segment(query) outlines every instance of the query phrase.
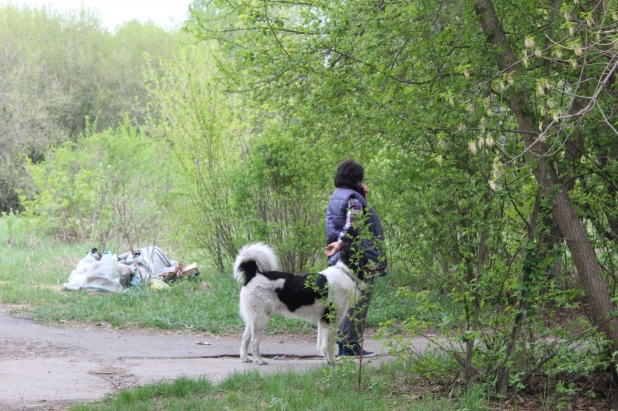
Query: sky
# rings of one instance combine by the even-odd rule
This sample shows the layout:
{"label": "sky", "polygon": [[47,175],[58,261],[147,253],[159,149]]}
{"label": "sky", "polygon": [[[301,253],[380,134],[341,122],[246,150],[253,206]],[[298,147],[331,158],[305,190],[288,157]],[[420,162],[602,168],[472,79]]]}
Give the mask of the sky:
{"label": "sky", "polygon": [[83,7],[98,13],[104,25],[109,29],[113,31],[117,25],[130,20],[136,19],[142,22],[152,21],[159,26],[166,28],[174,28],[185,20],[189,5],[192,0],[0,0],[0,6],[9,4],[16,5],[27,5],[31,7],[47,6],[52,9],[62,12],[72,10],[79,10]]}

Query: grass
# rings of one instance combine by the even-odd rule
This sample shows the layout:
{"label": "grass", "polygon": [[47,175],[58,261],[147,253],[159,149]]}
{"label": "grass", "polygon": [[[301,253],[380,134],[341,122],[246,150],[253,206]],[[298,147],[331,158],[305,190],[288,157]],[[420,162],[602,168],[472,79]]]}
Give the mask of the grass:
{"label": "grass", "polygon": [[[98,293],[63,290],[62,286],[75,266],[90,248],[90,244],[64,244],[38,232],[28,221],[18,218],[1,218],[0,223],[0,304],[15,304],[20,313],[44,322],[72,321],[123,328],[146,327],[165,329],[188,329],[216,334],[227,334],[239,331],[244,327],[238,312],[239,286],[230,274],[204,270],[197,280],[176,283],[167,291],[156,292],[144,287],[133,287],[122,293]],[[234,375],[216,385],[204,379],[180,378],[174,381],[123,391],[98,403],[75,406],[74,410],[151,410],[155,409],[176,410],[264,409],[373,410],[407,409],[412,410],[438,410],[459,409],[465,398],[453,401],[434,397],[417,386],[414,372],[401,365],[392,364],[364,368],[362,391],[357,390],[357,373],[353,361],[338,366],[318,368],[301,373],[291,372],[263,375],[256,371]],[[395,275],[377,279],[368,324],[372,327],[388,319],[402,320],[416,312],[396,290],[404,279]],[[315,325],[274,316],[269,324],[267,333],[313,333]]]}
{"label": "grass", "polygon": [[[0,303],[24,305],[20,313],[42,322],[73,321],[100,325],[107,324],[119,328],[145,327],[163,329],[191,330],[221,335],[242,331],[243,324],[238,312],[239,287],[230,273],[221,274],[213,270],[203,270],[197,281],[185,281],[174,284],[169,291],[156,292],[144,287],[133,287],[122,293],[109,294],[80,291],[65,291],[62,286],[75,266],[90,248],[90,244],[72,245],[56,241],[51,237],[38,233],[33,225],[20,218],[1,218],[0,223],[0,286]],[[377,280],[368,320],[369,327],[390,319],[400,321],[416,313],[416,309],[405,298],[397,294],[397,285],[401,285],[402,279],[395,274]],[[281,333],[313,333],[316,326],[305,322],[273,316],[266,331],[270,334]],[[121,253],[125,249],[113,250]],[[175,254],[172,259],[180,259]]]}
{"label": "grass", "polygon": [[394,363],[364,368],[364,385],[358,390],[355,363],[349,362],[340,365],[313,369],[301,373],[291,372],[263,375],[256,371],[232,375],[216,386],[205,379],[180,378],[172,382],[167,382],[120,392],[117,396],[111,396],[99,403],[82,405],[70,409],[75,411],[104,410],[234,410],[257,409],[295,410],[392,410],[399,409],[425,411],[436,410],[475,410],[484,409],[484,400],[475,393],[450,400],[433,396],[430,392],[419,387],[419,377],[404,366]]}
{"label": "grass", "polygon": [[[202,273],[197,281],[186,281],[174,284],[168,291],[155,292],[143,287],[133,287],[122,293],[110,294],[63,290],[62,286],[77,263],[93,245],[87,244],[66,244],[40,233],[25,219],[0,217],[0,304],[14,304],[21,314],[48,323],[71,321],[126,329],[144,327],[175,330],[190,330],[222,335],[240,332],[244,326],[238,312],[239,285],[235,282],[230,272],[221,274],[213,270],[204,270],[205,264],[198,261]],[[435,388],[418,375],[420,371],[394,364],[364,368],[362,391],[356,388],[357,375],[355,370],[345,366],[319,368],[302,373],[283,373],[263,376],[255,372],[234,375],[216,386],[205,380],[181,378],[174,381],[122,392],[99,403],[77,406],[77,410],[115,409],[119,410],[262,409],[323,409],[376,410],[405,409],[410,410],[487,409],[486,392],[479,386],[472,386],[464,393],[459,391],[451,401],[440,397],[445,395],[444,389],[434,393],[430,388]],[[383,278],[378,278],[367,324],[374,327],[387,320],[394,320],[396,324],[410,317],[422,322],[426,306],[436,307],[432,315],[447,320],[457,313],[457,305],[433,293],[415,294],[415,285],[406,273],[395,273]],[[273,316],[266,333],[316,333],[314,324]],[[410,292],[399,292],[399,287],[409,287]],[[175,259],[183,261],[183,256],[169,255]],[[117,253],[125,250],[112,248]]]}
{"label": "grass", "polygon": [[[203,270],[198,280],[175,283],[169,291],[155,292],[143,287],[133,287],[122,293],[109,294],[62,290],[62,286],[77,263],[92,246],[88,244],[73,245],[62,243],[40,233],[24,219],[13,219],[9,225],[4,217],[0,222],[0,297],[0,304],[18,304],[20,313],[44,322],[72,321],[123,328],[146,327],[165,329],[188,329],[222,335],[239,331],[244,327],[238,312],[239,287],[230,273]],[[434,410],[464,409],[466,397],[453,401],[434,397],[422,388],[418,388],[414,372],[396,364],[364,368],[363,389],[358,392],[356,370],[351,364],[313,369],[304,373],[287,372],[265,375],[254,372],[233,375],[217,385],[203,379],[180,378],[174,381],[123,391],[98,403],[75,406],[74,410],[201,410],[242,409],[389,410],[393,409]],[[416,311],[396,290],[405,279],[394,275],[377,280],[368,322],[371,327],[389,319],[402,320]],[[315,325],[274,316],[267,327],[267,333],[313,333]]]}
{"label": "grass", "polygon": [[80,256],[85,254],[83,247],[54,242],[50,239],[37,234],[29,223],[22,219],[14,220],[10,231],[6,218],[1,218],[0,223],[0,285],[0,303],[9,304],[24,304],[35,306],[62,301],[66,297],[59,293],[62,283],[66,281],[70,273]]}
{"label": "grass", "polygon": [[[199,262],[203,272],[197,281],[187,281],[174,284],[168,292],[154,292],[147,288],[135,287],[123,293],[111,294],[64,291],[62,286],[77,263],[92,246],[88,244],[73,245],[59,242],[39,232],[24,219],[10,217],[0,220],[0,304],[15,304],[20,313],[44,322],[72,321],[123,328],[145,327],[177,330],[187,329],[221,335],[239,332],[243,327],[238,311],[239,286],[229,272],[223,274],[202,268],[206,265]],[[205,380],[181,378],[175,381],[122,392],[100,403],[78,406],[77,410],[105,409],[132,410],[167,409],[171,410],[248,409],[327,409],[374,410],[407,409],[412,410],[487,409],[486,393],[481,386],[472,386],[464,393],[458,391],[452,401],[429,394],[430,384],[413,369],[395,364],[365,368],[363,372],[363,390],[357,391],[357,373],[347,366],[327,367],[297,374],[289,372],[264,376],[254,373],[236,374],[216,386]],[[405,273],[395,273],[385,278],[378,278],[367,324],[373,327],[387,320],[394,320],[396,325],[410,317],[422,322],[426,307],[435,307],[430,314],[447,325],[459,308],[448,298],[440,297],[434,293],[415,293],[416,287]],[[269,324],[266,333],[315,333],[314,325],[274,316]],[[399,287],[408,288],[408,292],[398,292]],[[170,255],[171,258],[182,260],[182,256]],[[448,380],[456,373],[447,371]],[[435,395],[445,395],[443,388]],[[426,369],[443,369],[437,365]],[[443,360],[438,360],[438,365],[445,365]],[[424,363],[431,358],[425,354]],[[413,362],[424,362],[417,357]]]}

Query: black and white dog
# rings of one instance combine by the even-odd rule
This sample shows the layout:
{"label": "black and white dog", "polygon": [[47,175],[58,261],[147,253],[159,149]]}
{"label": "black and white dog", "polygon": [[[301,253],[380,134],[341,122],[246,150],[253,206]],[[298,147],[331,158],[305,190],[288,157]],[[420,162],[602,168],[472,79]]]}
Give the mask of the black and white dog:
{"label": "black and white dog", "polygon": [[[319,351],[329,363],[333,361],[333,338],[330,323],[333,318],[339,323],[347,311],[350,301],[355,297],[357,288],[355,282],[352,278],[348,266],[341,261],[318,274],[310,275],[299,275],[278,271],[277,258],[274,252],[267,244],[255,243],[242,247],[234,263],[234,278],[243,285],[240,294],[240,311],[246,326],[241,345],[240,354],[241,359],[246,362],[252,361],[259,365],[266,364],[259,351],[260,339],[270,317],[273,313],[317,323],[318,329],[317,346]],[[252,359],[247,356],[250,342],[252,346]]]}

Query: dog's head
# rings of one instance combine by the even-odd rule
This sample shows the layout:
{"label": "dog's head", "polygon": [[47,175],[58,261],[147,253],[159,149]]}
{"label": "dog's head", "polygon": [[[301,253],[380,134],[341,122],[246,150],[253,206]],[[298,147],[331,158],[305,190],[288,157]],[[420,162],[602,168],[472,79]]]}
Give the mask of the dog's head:
{"label": "dog's head", "polygon": [[351,241],[345,241],[343,248],[339,252],[339,259],[338,261],[346,265],[354,276],[363,281],[364,273],[363,267],[366,266],[367,260],[364,252],[361,247],[357,244],[355,244]]}

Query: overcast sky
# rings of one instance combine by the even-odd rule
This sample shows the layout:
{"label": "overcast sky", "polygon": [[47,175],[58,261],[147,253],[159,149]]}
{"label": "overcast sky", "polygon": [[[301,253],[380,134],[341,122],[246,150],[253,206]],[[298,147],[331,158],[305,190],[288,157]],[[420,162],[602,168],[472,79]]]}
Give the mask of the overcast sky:
{"label": "overcast sky", "polygon": [[104,25],[112,31],[117,25],[130,20],[136,19],[142,22],[151,21],[162,27],[169,28],[175,27],[184,21],[191,0],[0,0],[0,6],[9,4],[16,5],[41,6],[45,5],[52,9],[60,11],[77,10],[84,8],[98,12]]}

